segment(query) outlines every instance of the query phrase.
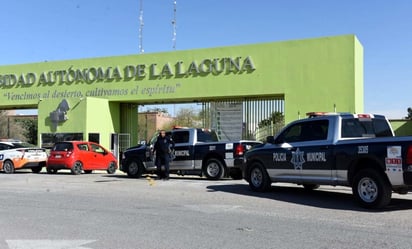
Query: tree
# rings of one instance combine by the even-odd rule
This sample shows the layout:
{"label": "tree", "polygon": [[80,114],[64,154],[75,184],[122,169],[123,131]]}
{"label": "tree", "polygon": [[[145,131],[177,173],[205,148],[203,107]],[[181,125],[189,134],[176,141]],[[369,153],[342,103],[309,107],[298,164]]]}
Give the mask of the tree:
{"label": "tree", "polygon": [[24,130],[23,134],[26,138],[26,141],[29,143],[33,144],[37,144],[38,138],[37,140],[38,128],[37,120],[33,119],[25,119],[20,121],[21,125],[22,126]]}
{"label": "tree", "polygon": [[8,138],[9,129],[8,124],[9,126],[9,118],[6,111],[0,110],[0,138]]}
{"label": "tree", "polygon": [[174,125],[188,127],[201,127],[202,125],[201,119],[199,118],[198,111],[197,111],[193,108],[181,108],[177,113],[174,121]]}
{"label": "tree", "polygon": [[261,120],[258,124],[256,139],[259,140],[263,141],[265,140],[267,136],[276,134],[278,132],[284,127],[284,117],[282,113],[280,112],[273,112],[270,116],[269,118]]}
{"label": "tree", "polygon": [[410,107],[408,108],[407,109],[408,114],[405,118],[405,119],[412,120],[412,108]]}
{"label": "tree", "polygon": [[10,116],[7,111],[3,110],[0,110],[0,138],[5,138],[26,141],[26,138],[23,133],[24,131],[23,127],[21,127],[20,123],[15,120],[17,119],[13,116]]}
{"label": "tree", "polygon": [[280,128],[284,126],[284,117],[282,113],[280,112],[273,112],[269,118],[261,120],[258,124],[259,129],[260,128],[268,126],[277,124],[281,126]]}

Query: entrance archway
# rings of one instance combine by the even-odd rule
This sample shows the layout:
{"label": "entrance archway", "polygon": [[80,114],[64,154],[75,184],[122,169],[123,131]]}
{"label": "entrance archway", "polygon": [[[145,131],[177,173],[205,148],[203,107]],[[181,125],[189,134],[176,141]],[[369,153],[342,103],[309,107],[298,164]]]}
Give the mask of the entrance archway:
{"label": "entrance archway", "polygon": [[[267,43],[151,54],[142,54],[27,64],[4,66],[0,66],[0,109],[38,108],[38,119],[39,143],[42,143],[41,134],[65,134],[80,135],[86,140],[90,134],[99,135],[100,144],[110,148],[111,134],[130,134],[131,145],[137,144],[139,137],[137,133],[137,106],[143,104],[184,103],[201,103],[206,111],[204,125],[221,130],[221,136],[233,138],[241,131],[237,138],[257,138],[261,136],[264,124],[270,124],[273,112],[283,114],[287,123],[297,118],[299,114],[314,111],[341,111],[355,113],[363,112],[363,47],[354,35],[337,36],[312,39]],[[222,126],[231,124],[236,132],[227,132]],[[235,116],[233,120],[228,119],[229,114]],[[221,117],[222,112],[226,112],[225,117]]]}

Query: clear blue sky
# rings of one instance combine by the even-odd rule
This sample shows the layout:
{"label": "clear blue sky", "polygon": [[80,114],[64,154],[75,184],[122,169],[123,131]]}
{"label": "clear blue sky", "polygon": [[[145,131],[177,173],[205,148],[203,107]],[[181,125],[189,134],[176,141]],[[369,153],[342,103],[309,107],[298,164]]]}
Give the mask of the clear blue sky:
{"label": "clear blue sky", "polygon": [[[349,34],[355,34],[364,47],[364,68],[365,112],[386,114],[389,118],[401,118],[407,115],[407,107],[412,107],[412,1],[406,0],[383,1],[379,0],[259,0],[252,1],[241,0],[177,0],[176,20],[177,24],[176,50],[184,50],[311,38]],[[0,65],[20,64],[36,62],[136,54],[139,54],[139,20],[140,0],[121,0],[113,1],[91,0],[15,0],[2,2],[0,18]],[[146,53],[169,51],[173,50],[173,0],[143,0],[143,48]]]}

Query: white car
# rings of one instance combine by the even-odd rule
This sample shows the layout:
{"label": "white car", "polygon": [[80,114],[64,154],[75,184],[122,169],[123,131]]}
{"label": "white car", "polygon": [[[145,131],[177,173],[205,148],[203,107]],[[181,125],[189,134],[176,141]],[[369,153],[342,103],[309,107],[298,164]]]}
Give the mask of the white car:
{"label": "white car", "polygon": [[48,156],[45,149],[39,148],[31,144],[23,142],[5,142],[1,141],[0,144],[0,169],[9,174],[18,169],[25,169],[30,168],[33,173],[39,173],[46,164]]}

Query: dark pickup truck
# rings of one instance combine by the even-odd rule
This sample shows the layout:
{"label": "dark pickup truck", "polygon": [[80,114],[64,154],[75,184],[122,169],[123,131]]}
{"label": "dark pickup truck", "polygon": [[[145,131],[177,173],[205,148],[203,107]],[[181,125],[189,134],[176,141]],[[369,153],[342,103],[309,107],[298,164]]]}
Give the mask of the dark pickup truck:
{"label": "dark pickup truck", "polygon": [[272,183],[279,182],[293,183],[301,185],[307,189],[314,189],[321,185],[346,186],[351,187],[355,200],[362,206],[368,208],[378,208],[383,207],[390,203],[392,192],[405,194],[412,189],[412,137],[395,137],[392,129],[387,119],[381,115],[337,113],[311,113],[309,118],[298,120],[291,123],[284,128],[274,137],[268,137],[267,143],[254,147],[245,154],[242,169],[244,179],[249,182],[250,188],[255,191],[264,191],[269,189]]}
{"label": "dark pickup truck", "polygon": [[[170,173],[174,173],[180,175],[195,175],[204,176],[210,179],[220,179],[224,177],[231,177],[234,179],[242,179],[242,175],[240,167],[245,152],[254,146],[262,143],[257,141],[248,141],[244,140],[238,141],[219,141],[214,131],[205,129],[195,128],[179,128],[166,132],[172,138],[175,143],[174,154],[174,158],[170,165]],[[120,170],[126,173],[130,177],[138,178],[145,173],[154,173],[156,170],[152,151],[152,147],[157,136],[156,136],[147,144],[142,144],[129,148],[123,152]]]}

